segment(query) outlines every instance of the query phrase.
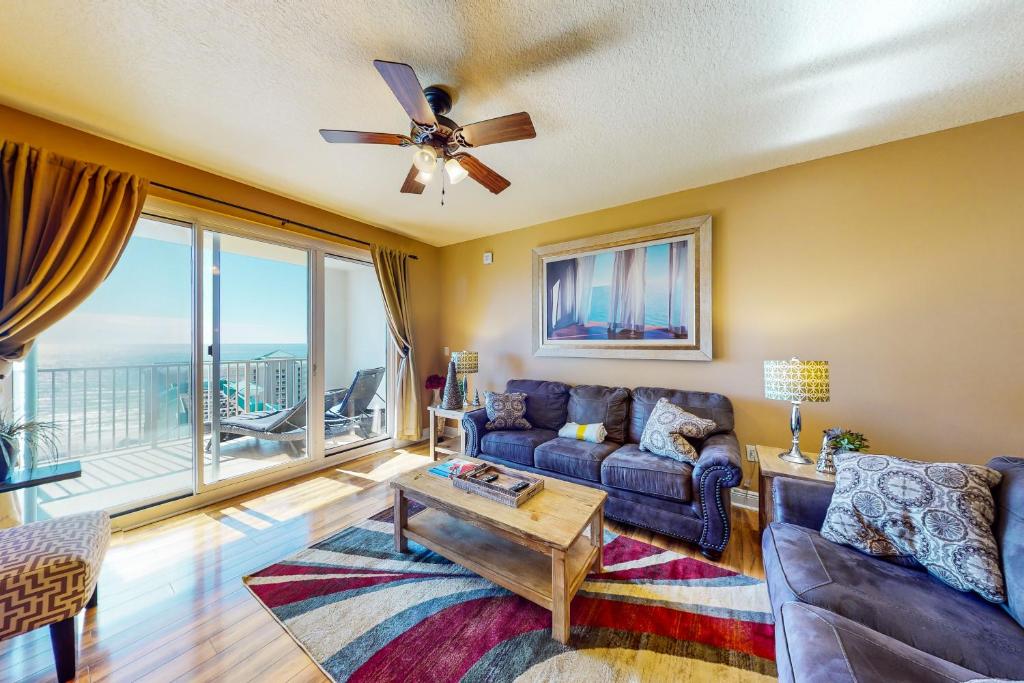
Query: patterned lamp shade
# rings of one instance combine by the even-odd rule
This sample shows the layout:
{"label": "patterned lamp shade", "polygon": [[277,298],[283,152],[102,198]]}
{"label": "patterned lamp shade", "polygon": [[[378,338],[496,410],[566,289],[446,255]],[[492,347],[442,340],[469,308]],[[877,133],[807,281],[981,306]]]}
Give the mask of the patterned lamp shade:
{"label": "patterned lamp shade", "polygon": [[479,372],[479,354],[475,351],[459,351],[453,353],[453,359],[456,364],[456,372],[461,375],[470,374],[474,374]]}
{"label": "patterned lamp shade", "polygon": [[794,358],[789,360],[775,361],[764,361],[764,375],[765,397],[771,399],[802,402],[829,402],[830,395],[829,365],[827,361],[804,361]]}

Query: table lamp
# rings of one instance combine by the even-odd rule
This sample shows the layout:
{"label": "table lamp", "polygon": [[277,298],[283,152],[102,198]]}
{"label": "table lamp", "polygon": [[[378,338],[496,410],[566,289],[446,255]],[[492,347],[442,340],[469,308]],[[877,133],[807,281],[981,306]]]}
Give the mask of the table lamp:
{"label": "table lamp", "polygon": [[774,361],[764,361],[764,389],[766,398],[791,402],[792,406],[790,427],[793,435],[791,450],[778,456],[785,461],[797,464],[809,464],[814,462],[802,454],[799,447],[799,435],[801,431],[800,402],[829,402],[830,395],[829,365],[827,361],[802,361],[796,358],[788,360]]}
{"label": "table lamp", "polygon": [[[475,351],[458,351],[453,353],[453,358],[456,364],[456,371],[465,381],[464,394],[469,404],[468,383],[468,375],[479,373],[479,353]],[[473,402],[468,405],[475,407],[480,407],[479,392],[475,390]]]}

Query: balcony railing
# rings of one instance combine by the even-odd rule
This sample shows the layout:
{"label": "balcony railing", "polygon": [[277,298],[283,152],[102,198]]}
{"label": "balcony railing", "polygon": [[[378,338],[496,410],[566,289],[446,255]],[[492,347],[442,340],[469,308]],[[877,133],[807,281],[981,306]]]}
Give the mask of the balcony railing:
{"label": "balcony railing", "polygon": [[[76,457],[189,438],[192,432],[192,399],[191,362],[139,365],[41,368],[36,371],[36,418],[51,421],[59,428],[60,456]],[[228,416],[246,412],[289,407],[306,397],[307,359],[303,358],[221,361],[218,385],[220,415]],[[204,422],[209,421],[211,363],[204,363]]]}

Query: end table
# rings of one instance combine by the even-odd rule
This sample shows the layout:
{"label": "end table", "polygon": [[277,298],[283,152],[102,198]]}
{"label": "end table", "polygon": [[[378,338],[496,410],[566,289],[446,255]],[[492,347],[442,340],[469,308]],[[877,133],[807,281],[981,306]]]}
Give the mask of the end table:
{"label": "end table", "polygon": [[[475,409],[465,406],[461,409],[445,409],[439,406],[430,406],[428,409],[430,414],[429,425],[429,449],[431,460],[436,461],[439,453],[446,455],[461,455],[465,453],[465,432],[461,423],[463,417],[468,410]],[[443,431],[449,419],[456,421],[458,433],[457,441],[453,439],[438,438],[438,420]]]}
{"label": "end table", "polygon": [[786,477],[834,484],[836,476],[817,472],[814,464],[794,464],[781,459],[779,455],[789,449],[758,445],[756,447],[760,471],[758,498],[759,506],[759,527],[762,532],[773,519],[772,480],[777,477]]}

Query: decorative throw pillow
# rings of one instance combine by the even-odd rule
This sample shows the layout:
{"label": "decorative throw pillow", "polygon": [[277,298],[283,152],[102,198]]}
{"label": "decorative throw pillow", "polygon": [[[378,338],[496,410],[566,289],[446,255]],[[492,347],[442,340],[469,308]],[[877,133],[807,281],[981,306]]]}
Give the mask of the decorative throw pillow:
{"label": "decorative throw pillow", "polygon": [[607,437],[607,431],[603,423],[584,424],[580,424],[573,422],[568,422],[558,431],[558,436],[595,443],[602,443]]}
{"label": "decorative throw pillow", "polygon": [[493,392],[485,392],[485,407],[488,421],[485,425],[486,430],[528,430],[533,427],[524,417],[526,410],[526,394],[518,392],[499,393]]}
{"label": "decorative throw pillow", "polygon": [[644,428],[639,445],[639,449],[696,465],[699,456],[697,452],[685,437],[700,439],[704,438],[716,428],[714,421],[698,417],[669,402],[666,398],[660,398],[655,406]]}
{"label": "decorative throw pillow", "polygon": [[985,466],[954,463],[934,463],[909,460],[889,456],[844,453],[834,456],[837,469],[835,490],[820,533],[830,541],[851,546],[869,555],[899,559],[914,559],[938,579],[963,592],[975,591],[990,602],[1001,603],[1006,601],[1005,585],[999,562],[998,548],[992,530],[995,513],[995,503],[990,489],[1000,481],[1002,474]]}

